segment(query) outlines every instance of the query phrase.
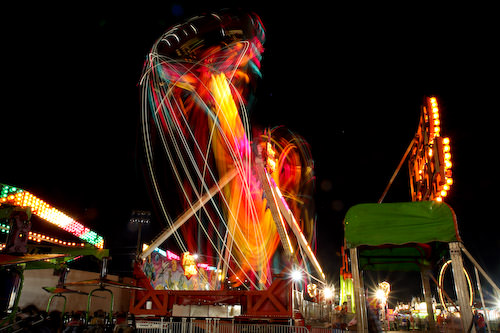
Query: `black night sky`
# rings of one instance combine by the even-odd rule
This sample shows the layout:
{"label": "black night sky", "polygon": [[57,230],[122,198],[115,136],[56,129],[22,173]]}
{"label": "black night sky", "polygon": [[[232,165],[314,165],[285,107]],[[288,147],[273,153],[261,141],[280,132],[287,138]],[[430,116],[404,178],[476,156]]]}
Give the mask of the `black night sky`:
{"label": "black night sky", "polygon": [[[104,235],[109,248],[134,245],[135,233],[128,231],[128,220],[133,209],[153,210],[152,199],[147,192],[142,164],[139,120],[140,100],[138,83],[146,54],[156,39],[168,28],[192,16],[230,6],[244,7],[260,15],[267,32],[256,105],[251,111],[251,119],[257,127],[284,125],[305,137],[311,145],[316,168],[318,256],[328,275],[338,283],[339,253],[343,235],[342,219],[351,205],[378,200],[417,128],[421,102],[425,95],[437,95],[442,111],[442,133],[452,139],[454,185],[447,201],[455,210],[463,243],[500,285],[500,245],[498,207],[497,117],[499,89],[498,41],[491,8],[463,7],[445,8],[427,7],[422,4],[391,7],[329,4],[328,8],[318,2],[288,2],[280,7],[264,1],[234,3],[230,2],[174,3],[166,1],[159,3],[144,2],[117,6],[76,2],[64,6],[19,4],[4,12],[2,50],[3,106],[0,121],[2,134],[0,182],[26,189]],[[410,201],[406,164],[384,202]],[[150,235],[164,225],[154,213]],[[413,280],[403,280],[392,272],[390,278],[401,280],[400,288],[409,287]]]}

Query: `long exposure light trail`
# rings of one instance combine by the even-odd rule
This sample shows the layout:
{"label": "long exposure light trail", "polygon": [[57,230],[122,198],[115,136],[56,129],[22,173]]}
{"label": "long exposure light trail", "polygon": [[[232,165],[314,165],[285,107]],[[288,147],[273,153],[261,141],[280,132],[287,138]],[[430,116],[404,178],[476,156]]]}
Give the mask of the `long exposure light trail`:
{"label": "long exposure light trail", "polygon": [[[202,252],[214,259],[209,263],[221,273],[220,280],[252,289],[263,289],[272,283],[273,265],[284,250],[288,257],[302,255],[302,248],[308,253],[306,257],[313,258],[310,243],[315,240],[313,206],[311,202],[314,179],[312,160],[306,142],[289,131],[274,129],[252,139],[248,110],[257,79],[261,77],[260,64],[265,34],[260,18],[253,13],[227,12],[196,17],[167,31],[158,39],[147,56],[140,84],[142,89],[142,103],[141,118],[146,159],[152,190],[167,227],[140,257],[144,258],[171,235],[182,252]],[[288,200],[288,213],[295,216],[298,232],[290,233],[278,206],[280,200]],[[273,181],[285,195],[280,198],[272,189],[265,191],[270,183],[267,177]],[[179,196],[175,204],[170,203],[175,188]],[[232,173],[232,177],[222,185],[222,179]],[[277,147],[274,156],[270,159],[272,148]],[[293,251],[298,242],[301,251]],[[316,259],[313,266],[320,267]],[[264,170],[272,167],[272,172]],[[259,149],[263,155],[256,154]]]}

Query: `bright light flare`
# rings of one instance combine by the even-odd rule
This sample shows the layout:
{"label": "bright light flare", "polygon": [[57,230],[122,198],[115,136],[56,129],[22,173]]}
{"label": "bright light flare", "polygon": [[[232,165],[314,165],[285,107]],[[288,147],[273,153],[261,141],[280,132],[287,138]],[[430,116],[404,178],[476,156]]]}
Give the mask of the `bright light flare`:
{"label": "bright light flare", "polygon": [[334,295],[334,288],[329,286],[328,286],[323,289],[323,293],[324,297],[326,300],[333,299]]}
{"label": "bright light flare", "polygon": [[386,281],[384,281],[380,283],[379,282],[377,290],[375,292],[375,297],[384,305],[386,304],[391,288],[390,284]]}
{"label": "bright light flare", "polygon": [[378,300],[383,301],[385,302],[386,298],[385,296],[385,292],[381,289],[377,289],[375,293],[375,296]]}
{"label": "bright light flare", "polygon": [[301,270],[295,269],[290,274],[292,280],[296,282],[301,281],[303,278],[303,274]]}

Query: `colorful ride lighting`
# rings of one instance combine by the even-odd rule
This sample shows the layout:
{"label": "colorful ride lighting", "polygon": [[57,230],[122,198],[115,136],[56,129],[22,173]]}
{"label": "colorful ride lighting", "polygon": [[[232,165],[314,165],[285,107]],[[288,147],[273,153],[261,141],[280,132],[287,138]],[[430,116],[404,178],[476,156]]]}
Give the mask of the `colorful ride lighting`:
{"label": "colorful ride lighting", "polygon": [[[73,242],[61,240],[57,238],[51,237],[43,234],[30,231],[28,234],[28,240],[35,242],[41,243],[42,241],[60,245],[70,247],[83,247],[86,245],[83,243],[77,242]],[[0,223],[0,232],[5,233],[9,233],[10,229],[10,226],[6,224],[2,223]]]}
{"label": "colorful ride lighting", "polygon": [[[438,292],[440,300],[442,305],[446,304],[444,297],[443,297],[445,293],[444,290],[444,279],[446,271],[448,267],[452,262],[452,260],[451,259],[446,262],[443,265],[440,270],[438,277]],[[471,279],[465,267],[463,267],[463,271],[468,285],[469,297],[469,305],[472,306],[474,297],[474,289],[471,282]]]}
{"label": "colorful ride lighting", "polygon": [[[289,219],[285,218],[290,224],[291,229],[296,236],[298,241],[306,252],[307,255],[312,262],[314,266],[320,274],[323,279],[325,279],[325,275],[316,257],[303,233],[292,212],[278,187],[273,178],[266,175],[270,183],[274,188],[275,193],[277,194],[284,209],[288,214]],[[283,212],[279,215],[282,216]]]}
{"label": "colorful ride lighting", "polygon": [[441,137],[441,128],[440,111],[436,97],[428,97],[427,113],[426,117],[428,118],[429,144],[428,152],[429,158],[435,158],[434,163],[439,171],[439,177],[436,186],[433,198],[435,201],[442,202],[443,198],[447,196],[451,186],[453,183],[451,167],[452,169],[451,154],[450,139],[446,137],[444,138]]}
{"label": "colorful ride lighting", "polygon": [[452,168],[451,156],[450,139],[448,138],[442,138],[438,146],[441,150],[442,161],[440,161],[440,166],[443,170],[441,174],[441,180],[438,185],[439,195],[435,199],[436,201],[441,202],[443,201],[443,198],[447,196],[451,186],[453,183],[452,172],[451,168]]}
{"label": "colorful ride lighting", "polygon": [[429,114],[430,120],[429,119],[430,129],[429,127],[430,133],[430,139],[431,143],[433,142],[435,137],[439,137],[440,135],[440,122],[439,118],[440,118],[438,105],[435,97],[431,97],[429,100],[432,112]]}
{"label": "colorful ride lighting", "polygon": [[104,238],[95,232],[84,226],[72,218],[63,213],[29,192],[23,190],[9,185],[0,184],[0,204],[9,204],[21,207],[31,207],[32,213],[46,221],[49,222],[70,233],[84,241],[98,248],[102,249],[104,246]]}
{"label": "colorful ride lighting", "polygon": [[410,185],[410,190],[413,201],[421,201],[432,200],[440,202],[447,196],[453,181],[451,177],[451,166],[452,168],[451,156],[450,139],[442,137],[441,129],[442,121],[440,115],[440,111],[436,97],[425,97],[423,107],[422,105],[419,123],[411,149],[411,153],[409,161]]}
{"label": "colorful ride lighting", "polygon": [[[282,202],[286,203],[283,198],[273,178],[269,176],[269,175],[266,171],[265,175],[269,184],[273,187],[274,187],[275,190],[278,189],[277,194]],[[288,250],[290,254],[294,253],[292,244],[290,239],[287,233],[285,232],[284,236],[286,239],[286,246],[288,246]],[[283,215],[279,212],[279,217],[282,229],[282,230],[286,230],[285,222],[283,219]],[[274,201],[276,207],[280,207],[276,197],[274,191],[272,194],[272,198]]]}
{"label": "colorful ride lighting", "polygon": [[39,243],[43,241],[59,245],[71,247],[83,247],[86,245],[83,243],[71,242],[47,236],[43,234],[32,232],[30,231],[28,235],[28,240],[31,240]]}
{"label": "colorful ride lighting", "polygon": [[276,169],[277,161],[276,157],[276,153],[274,149],[273,148],[271,143],[267,142],[266,147],[266,156],[267,154],[266,165],[267,170],[271,175]]}

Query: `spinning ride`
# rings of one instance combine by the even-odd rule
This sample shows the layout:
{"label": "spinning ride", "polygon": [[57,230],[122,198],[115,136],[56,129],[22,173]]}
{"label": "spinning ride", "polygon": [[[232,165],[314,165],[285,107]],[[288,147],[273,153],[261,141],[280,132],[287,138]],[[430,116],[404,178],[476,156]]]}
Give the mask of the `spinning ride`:
{"label": "spinning ride", "polygon": [[167,244],[183,253],[201,253],[217,273],[217,282],[209,284],[209,289],[223,289],[229,286],[253,290],[270,288],[273,276],[293,264],[310,273],[307,277],[323,280],[324,275],[310,245],[315,241],[314,214],[312,200],[314,177],[313,163],[307,143],[300,137],[281,127],[267,130],[252,137],[249,121],[248,108],[253,99],[256,81],[260,76],[260,63],[265,34],[260,18],[253,13],[223,12],[196,17],[170,29],[157,40],[147,58],[140,84],[142,88],[142,122],[143,136],[152,190],[167,226],[140,255],[140,259],[148,259],[155,250],[172,236],[176,242]]}

